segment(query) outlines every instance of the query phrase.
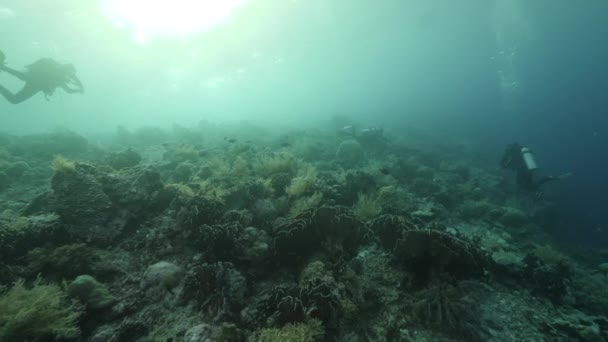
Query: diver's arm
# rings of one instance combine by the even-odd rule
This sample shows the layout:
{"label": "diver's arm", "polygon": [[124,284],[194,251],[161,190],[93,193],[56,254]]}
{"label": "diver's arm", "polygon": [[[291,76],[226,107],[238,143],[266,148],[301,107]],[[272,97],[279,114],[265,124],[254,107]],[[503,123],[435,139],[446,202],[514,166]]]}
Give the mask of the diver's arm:
{"label": "diver's arm", "polygon": [[18,78],[23,81],[26,81],[26,75],[22,72],[16,70],[6,66],[7,65],[0,64],[0,70],[3,71],[4,71]]}
{"label": "diver's arm", "polygon": [[73,89],[66,85],[61,85],[60,87],[67,93],[71,94],[81,92],[81,90],[79,89]]}
{"label": "diver's arm", "polygon": [[534,189],[536,190],[540,188],[543,185],[551,181],[559,179],[553,176],[544,176],[543,178],[533,184]]}

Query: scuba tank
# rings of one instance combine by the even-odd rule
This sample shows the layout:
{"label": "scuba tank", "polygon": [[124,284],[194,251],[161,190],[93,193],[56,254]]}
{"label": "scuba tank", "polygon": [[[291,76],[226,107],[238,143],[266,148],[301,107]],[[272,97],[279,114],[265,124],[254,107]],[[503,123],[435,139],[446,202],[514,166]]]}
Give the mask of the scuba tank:
{"label": "scuba tank", "polygon": [[522,147],[521,149],[521,153],[526,166],[529,171],[536,170],[538,167],[534,159],[534,157],[531,151],[526,147]]}
{"label": "scuba tank", "polygon": [[349,136],[354,137],[356,134],[356,129],[351,125],[347,125],[349,126],[345,126],[341,129],[340,129],[338,133],[341,135],[345,136]]}

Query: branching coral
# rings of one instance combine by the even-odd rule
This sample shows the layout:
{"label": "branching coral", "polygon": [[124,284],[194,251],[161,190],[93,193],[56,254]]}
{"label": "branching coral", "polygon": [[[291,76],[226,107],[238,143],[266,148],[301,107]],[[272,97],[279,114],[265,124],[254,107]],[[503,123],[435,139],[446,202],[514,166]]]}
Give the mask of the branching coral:
{"label": "branching coral", "polygon": [[332,276],[326,275],[325,276],[313,277],[296,285],[282,284],[284,285],[274,287],[267,295],[262,296],[263,300],[257,304],[257,311],[267,317],[267,323],[273,326],[283,326],[287,324],[299,323],[311,319],[317,319],[322,322],[328,332],[335,333],[338,327],[342,313],[342,307],[343,297],[340,293],[338,284]]}
{"label": "branching coral", "polygon": [[79,314],[64,305],[66,295],[55,285],[43,285],[38,278],[31,289],[25,287],[23,281],[19,281],[0,298],[0,340],[7,341],[23,341],[30,340],[37,341],[52,337],[76,338],[80,333],[76,322]]}
{"label": "branching coral", "polygon": [[296,161],[293,155],[286,152],[281,152],[268,156],[261,156],[253,165],[253,169],[256,174],[263,177],[269,177],[281,173],[286,173],[292,175],[295,173],[296,167]]}
{"label": "branching coral", "polygon": [[292,197],[299,197],[307,193],[312,188],[315,183],[317,176],[317,172],[315,167],[309,164],[306,164],[298,170],[297,176],[293,178],[290,184],[286,189],[286,193]]}
{"label": "branching coral", "polygon": [[70,161],[61,155],[56,155],[53,160],[52,165],[53,170],[58,173],[70,173],[75,171],[76,167],[75,163],[72,161]]}
{"label": "branching coral", "polygon": [[360,218],[366,221],[370,220],[376,217],[381,213],[382,209],[376,196],[362,193],[359,193],[358,200],[353,209],[356,215]]}
{"label": "branching coral", "polygon": [[231,171],[231,172],[234,177],[243,178],[248,177],[251,175],[251,171],[249,163],[241,156],[238,156],[232,164]]}
{"label": "branching coral", "polygon": [[315,192],[312,196],[300,198],[294,201],[290,208],[289,213],[290,217],[294,217],[306,210],[314,207],[320,204],[323,196],[321,192]]}
{"label": "branching coral", "polygon": [[444,282],[438,281],[427,288],[416,293],[413,301],[411,304],[415,318],[425,326],[463,338],[469,341],[485,341],[489,337],[488,333],[480,322],[480,303],[483,299],[486,292],[485,288],[480,284],[474,281],[463,281],[454,285]]}
{"label": "branching coral", "polygon": [[263,329],[255,333],[251,341],[260,342],[281,342],[285,341],[300,342],[307,342],[322,341],[324,334],[324,329],[320,321],[313,319],[302,323],[288,324],[281,328],[275,328]]}
{"label": "branching coral", "polygon": [[208,179],[208,180],[202,181],[193,185],[198,191],[202,195],[210,200],[221,203],[225,203],[226,199],[230,193],[230,189],[223,186],[218,186],[217,182]]}
{"label": "branching coral", "polygon": [[165,190],[169,191],[169,192],[174,194],[179,200],[186,201],[194,197],[195,196],[194,192],[189,186],[182,184],[175,183],[173,184],[169,184],[165,186]]}

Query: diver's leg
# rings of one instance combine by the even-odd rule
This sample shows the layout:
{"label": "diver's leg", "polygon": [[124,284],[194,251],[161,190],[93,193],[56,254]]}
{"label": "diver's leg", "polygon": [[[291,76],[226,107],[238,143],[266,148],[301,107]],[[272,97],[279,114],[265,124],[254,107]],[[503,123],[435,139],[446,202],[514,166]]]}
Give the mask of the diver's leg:
{"label": "diver's leg", "polygon": [[18,78],[23,81],[26,81],[26,77],[24,73],[14,69],[8,67],[4,65],[0,65],[0,71],[4,71]]}
{"label": "diver's leg", "polygon": [[556,180],[556,177],[550,176],[544,176],[543,178],[535,183],[534,186],[537,189],[541,187],[541,186],[551,181]]}
{"label": "diver's leg", "polygon": [[7,89],[1,86],[0,87],[0,94],[6,98],[11,104],[17,104],[22,102],[30,98],[35,95],[39,91],[34,88],[26,85],[20,91],[15,94],[12,93]]}
{"label": "diver's leg", "polygon": [[13,94],[7,89],[2,86],[0,86],[0,94],[8,100],[9,102],[14,104],[15,103],[14,94]]}

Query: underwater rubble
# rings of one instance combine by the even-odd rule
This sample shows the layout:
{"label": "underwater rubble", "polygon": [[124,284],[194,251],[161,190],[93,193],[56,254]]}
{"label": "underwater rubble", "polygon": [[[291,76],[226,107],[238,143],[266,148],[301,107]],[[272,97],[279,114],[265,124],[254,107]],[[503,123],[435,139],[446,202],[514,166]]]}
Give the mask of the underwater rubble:
{"label": "underwater rubble", "polygon": [[492,156],[483,162],[466,149],[442,149],[440,143],[392,138],[373,143],[342,137],[331,130],[296,131],[278,134],[248,127],[174,127],[172,131],[146,127],[133,131],[121,128],[102,143],[94,144],[71,130],[21,136],[0,134],[0,341],[224,341],[604,341],[608,339],[608,252],[588,250],[584,257],[551,242],[551,202],[510,191],[508,181],[492,164]]}

